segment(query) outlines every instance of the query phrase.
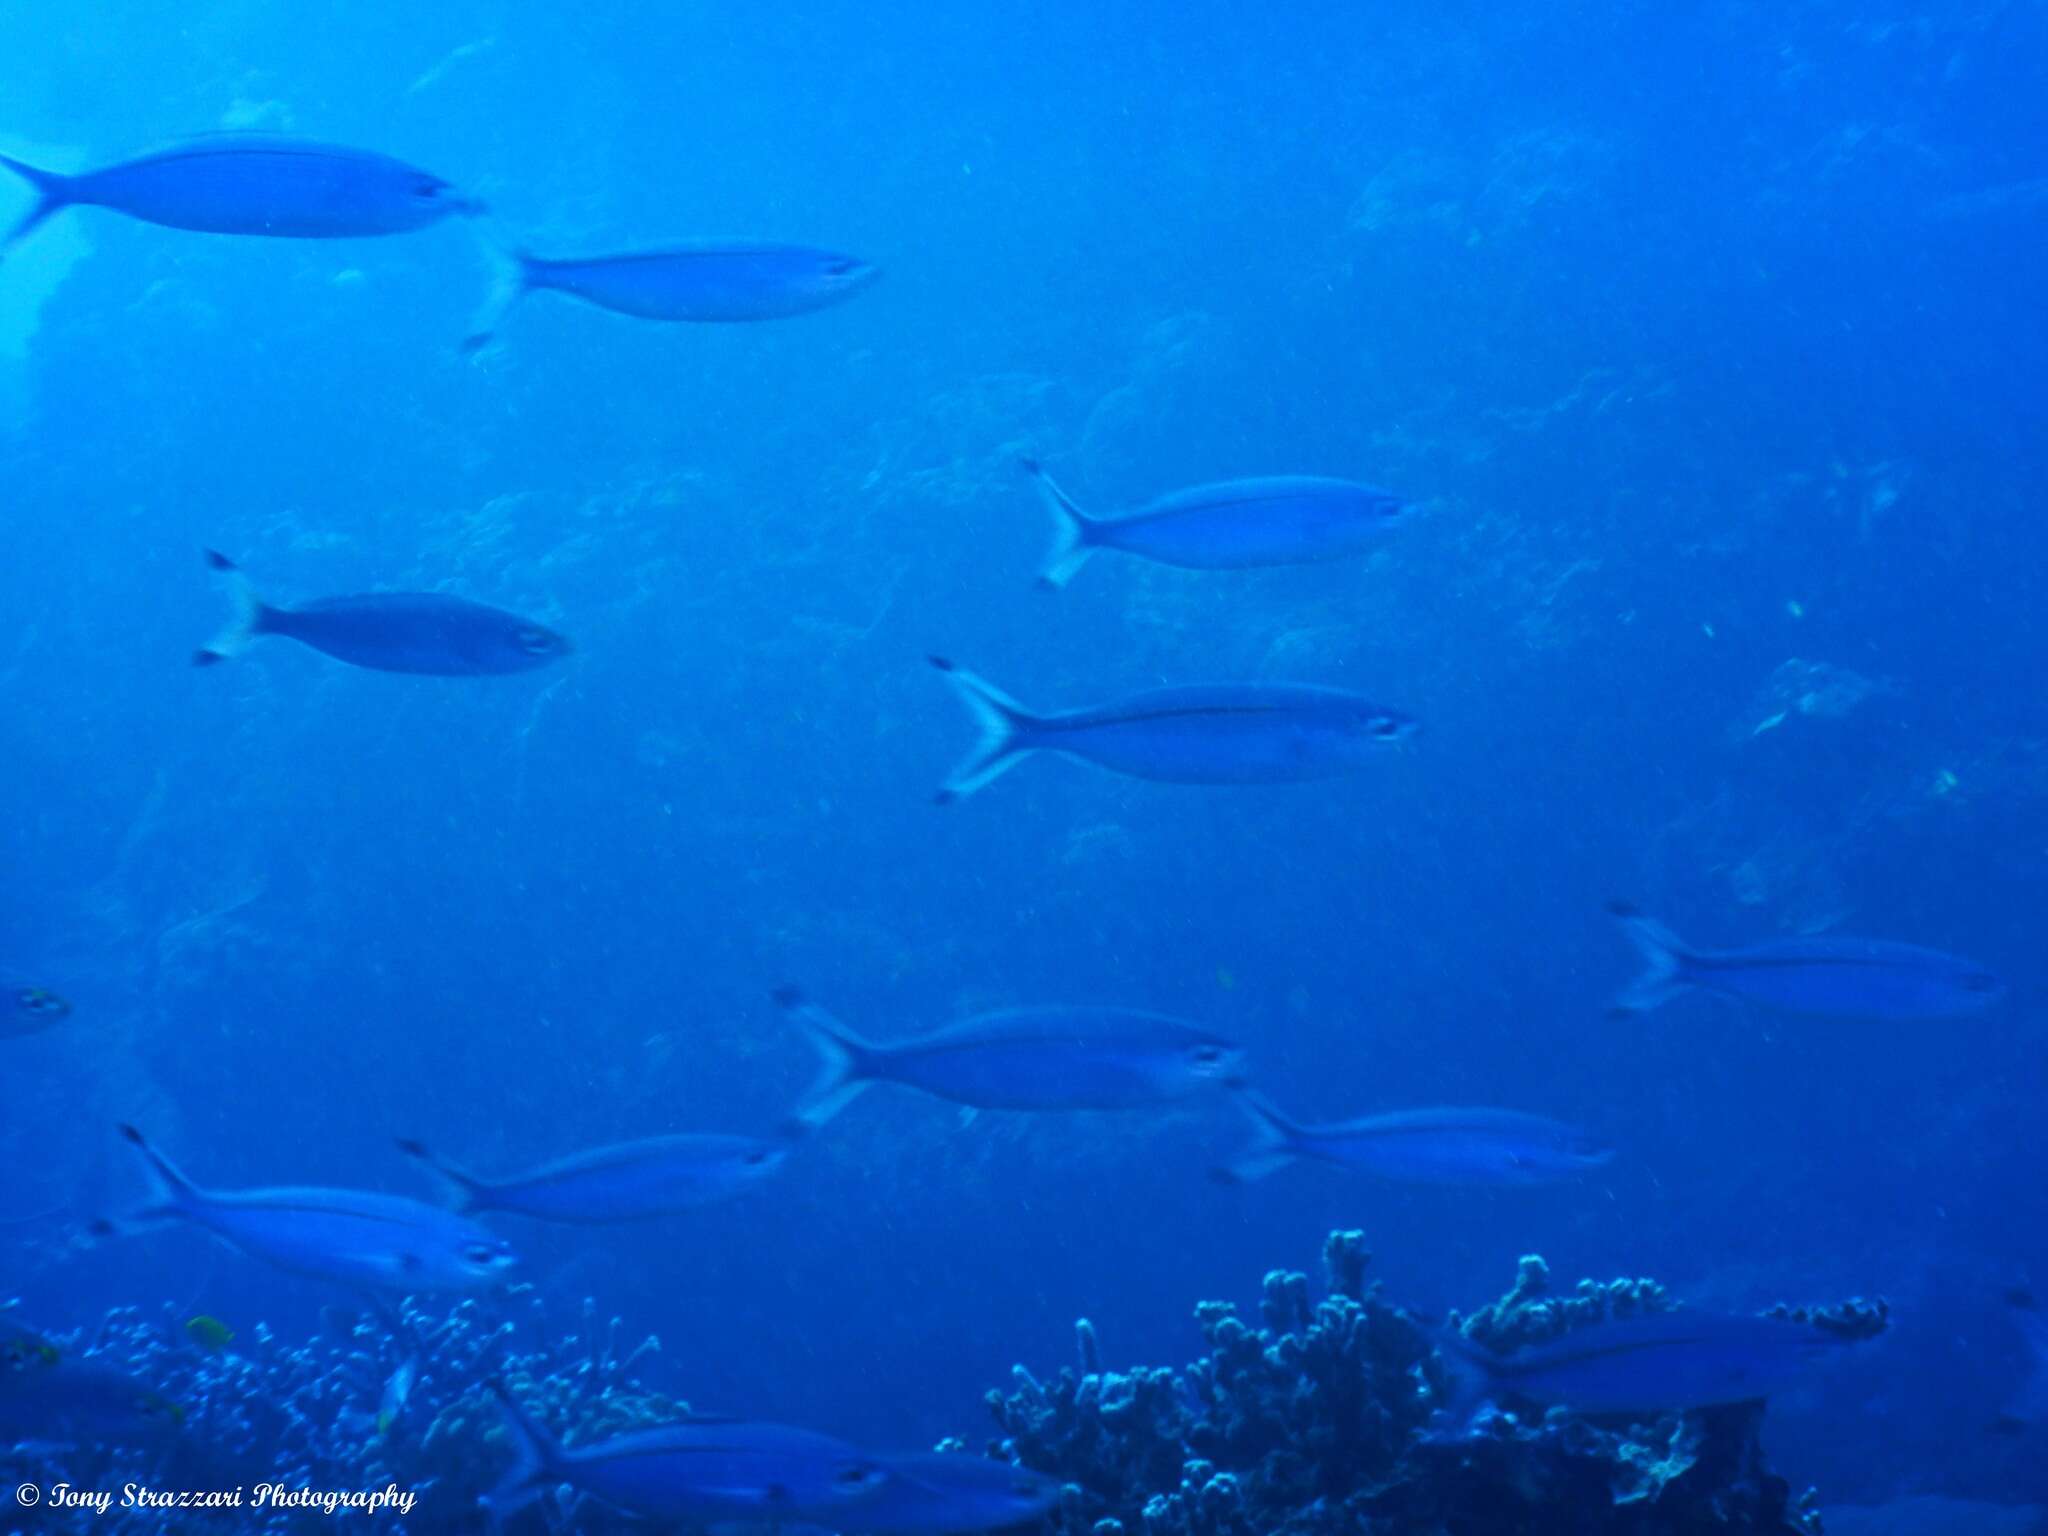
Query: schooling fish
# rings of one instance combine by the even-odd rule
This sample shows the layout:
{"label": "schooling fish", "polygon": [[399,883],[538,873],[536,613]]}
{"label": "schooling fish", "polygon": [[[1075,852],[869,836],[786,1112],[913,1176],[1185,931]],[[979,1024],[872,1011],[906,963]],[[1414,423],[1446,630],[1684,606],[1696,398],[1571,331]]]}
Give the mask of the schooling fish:
{"label": "schooling fish", "polygon": [[1607,1322],[1502,1357],[1451,1330],[1438,1336],[1439,1353],[1452,1380],[1453,1398],[1470,1403],[1483,1395],[1507,1395],[1546,1405],[1564,1405],[1589,1414],[1686,1409],[1762,1399],[1796,1381],[1817,1356],[1843,1342],[1806,1324],[1786,1320],[1681,1309]]}
{"label": "schooling fish", "polygon": [[568,654],[572,647],[564,636],[519,615],[440,593],[377,593],[319,599],[289,609],[268,604],[258,596],[245,574],[224,555],[208,550],[207,562],[227,583],[236,614],[225,630],[194,655],[195,665],[210,665],[240,655],[255,638],[269,634],[287,637],[353,666],[408,674],[463,676],[510,674],[544,666]]}
{"label": "schooling fish", "polygon": [[879,278],[879,268],[850,256],[798,246],[705,244],[665,250],[584,258],[550,259],[518,251],[497,253],[501,266],[498,282],[462,346],[469,352],[485,346],[512,306],[529,293],[552,290],[629,317],[672,322],[746,322],[786,318],[822,309],[850,298]]}
{"label": "schooling fish", "polygon": [[8,983],[0,986],[0,1038],[18,1037],[40,1032],[60,1023],[72,1013],[72,1004],[64,997],[44,987],[26,984]]}
{"label": "schooling fish", "polygon": [[659,1137],[598,1148],[558,1160],[509,1179],[487,1182],[434,1155],[417,1140],[400,1139],[399,1149],[424,1164],[453,1191],[460,1212],[504,1211],[547,1220],[588,1224],[627,1221],[664,1215],[728,1196],[775,1172],[793,1146],[787,1139],[765,1140],[736,1136],[691,1134]]}
{"label": "schooling fish", "polygon": [[1649,1011],[1693,989],[1794,1014],[1907,1022],[1955,1016],[1987,1007],[2005,995],[2005,982],[1967,960],[1941,952],[1893,942],[1835,935],[1783,940],[1738,950],[1696,950],[1630,904],[1615,902],[1608,907],[1647,961],[1647,969],[1615,1000],[1610,1012],[1624,1016]]}
{"label": "schooling fish", "polygon": [[0,243],[1,254],[61,208],[98,205],[161,226],[204,232],[306,238],[391,235],[419,229],[451,215],[480,213],[483,207],[440,178],[381,154],[286,138],[223,136],[196,140],[158,153],[75,176],[52,173],[0,155],[0,163],[33,184],[40,200]]}
{"label": "schooling fish", "polygon": [[[244,1252],[291,1271],[348,1284],[398,1291],[481,1290],[496,1285],[517,1260],[509,1245],[474,1222],[435,1205],[411,1199],[361,1191],[315,1188],[276,1188],[213,1193],[196,1188],[132,1126],[119,1128],[141,1156],[155,1192],[153,1203],[127,1218],[123,1227],[181,1220],[202,1227]],[[95,1229],[103,1236],[121,1229],[113,1222],[100,1222]]]}
{"label": "schooling fish", "polygon": [[1250,1182],[1298,1159],[1323,1162],[1400,1182],[1471,1187],[1524,1187],[1568,1180],[1610,1160],[1612,1151],[1575,1127],[1541,1117],[1497,1109],[1437,1108],[1397,1112],[1326,1125],[1303,1125],[1288,1118],[1261,1095],[1246,1089],[1237,1096],[1259,1127],[1259,1137],[1216,1174],[1226,1182]]}
{"label": "schooling fish", "polygon": [[1032,459],[1025,459],[1022,467],[1032,476],[1055,523],[1055,543],[1038,580],[1041,587],[1062,588],[1096,550],[1117,550],[1162,564],[1208,570],[1318,562],[1363,552],[1385,536],[1411,507],[1390,492],[1338,479],[1298,476],[1255,478],[1198,486],[1166,495],[1124,515],[1099,519],[1084,512]]}
{"label": "schooling fish", "polygon": [[1089,761],[1116,773],[1154,781],[1199,784],[1283,783],[1321,779],[1360,770],[1387,745],[1413,734],[1417,722],[1344,690],[1304,685],[1268,684],[1215,685],[1151,690],[1109,705],[1036,715],[977,676],[936,655],[929,661],[949,679],[982,733],[974,751],[953,770],[934,798],[943,805],[979,790],[1030,752],[1049,751]]}
{"label": "schooling fish", "polygon": [[698,1419],[567,1448],[517,1406],[501,1383],[491,1383],[516,1460],[511,1471],[481,1502],[494,1522],[533,1503],[543,1491],[565,1483],[614,1507],[651,1519],[699,1525],[716,1521],[818,1522],[838,1531],[840,1516],[882,1488],[888,1476],[878,1461],[848,1444],[810,1431],[768,1424]]}
{"label": "schooling fish", "polygon": [[931,1453],[877,1458],[887,1477],[881,1487],[839,1516],[840,1531],[886,1533],[892,1536],[947,1536],[952,1533],[1005,1529],[1038,1522],[1058,1501],[1062,1484],[1055,1478],[1013,1464],[966,1453]]}
{"label": "schooling fish", "polygon": [[1042,1111],[1139,1109],[1164,1105],[1211,1087],[1235,1085],[1242,1080],[1245,1053],[1235,1042],[1171,1017],[1132,1010],[1095,1007],[1057,1007],[1007,1010],[980,1015],[911,1040],[879,1045],[859,1038],[792,987],[778,989],[773,998],[808,1036],[824,1058],[823,1072],[793,1116],[796,1127],[821,1126],[871,1083],[892,1082],[974,1108]]}

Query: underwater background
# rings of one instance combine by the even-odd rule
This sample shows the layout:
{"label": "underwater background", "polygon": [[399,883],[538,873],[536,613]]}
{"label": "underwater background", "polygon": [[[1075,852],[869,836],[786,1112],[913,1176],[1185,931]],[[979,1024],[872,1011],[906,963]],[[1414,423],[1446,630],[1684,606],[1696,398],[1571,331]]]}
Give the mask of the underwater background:
{"label": "underwater background", "polygon": [[[1070,1354],[1081,1315],[1118,1363],[1189,1359],[1197,1299],[1252,1301],[1267,1267],[1312,1269],[1330,1228],[1362,1229],[1389,1296],[1435,1312],[1493,1298],[1529,1252],[1563,1276],[1646,1276],[1724,1309],[1882,1294],[1893,1328],[1769,1407],[1770,1463],[1828,1508],[1919,1497],[2048,1503],[2048,1424],[1994,1427],[2034,1370],[2005,1296],[2048,1281],[2040,902],[2048,842],[2047,541],[2041,530],[2048,10],[2020,4],[1867,4],[954,7],[211,4],[108,4],[0,14],[0,152],[76,170],[200,129],[264,129],[377,148],[446,175],[550,252],[757,236],[857,252],[884,275],[852,303],[773,326],[652,326],[539,297],[476,359],[456,348],[489,280],[476,239],[451,223],[396,242],[231,241],[67,212],[0,263],[1,966],[73,1001],[65,1027],[0,1042],[0,1217],[68,1214],[0,1227],[0,1292],[53,1329],[129,1304],[305,1335],[335,1294],[179,1230],[86,1244],[76,1223],[135,1201],[117,1122],[140,1124],[202,1185],[318,1184],[426,1193],[400,1135],[491,1173],[637,1135],[774,1126],[816,1071],[768,992],[793,981],[870,1038],[899,1038],[989,1007],[1082,1000],[1161,1010],[1241,1040],[1264,1091],[1313,1120],[1442,1103],[1522,1108],[1595,1130],[1617,1155],[1582,1181],[1536,1190],[1403,1189],[1304,1166],[1238,1189],[1207,1177],[1246,1127],[1213,1099],[1146,1116],[975,1114],[886,1086],[864,1095],[757,1190],[655,1224],[582,1230],[511,1221],[525,1282],[662,1338],[642,1377],[678,1399],[905,1449],[990,1430],[984,1391]],[[1047,709],[1206,678],[1330,683],[1400,707],[1423,729],[1368,773],[1280,788],[1174,788],[1046,760],[943,810],[931,794],[970,736],[932,650]],[[1425,509],[1366,560],[1221,575],[1104,557],[1058,595],[1033,589],[1048,521],[1017,461],[1032,455],[1104,510],[1205,480],[1297,471],[1388,485]],[[1688,998],[1643,1019],[1604,1015],[1639,963],[1601,907],[1633,900],[1703,946],[1846,928],[1966,954],[2012,983],[1998,1008],[1925,1025],[1791,1020]],[[189,658],[222,617],[201,549],[226,549],[274,596],[442,588],[531,614],[575,639],[561,666],[509,679],[393,678],[277,644],[203,672]]]}

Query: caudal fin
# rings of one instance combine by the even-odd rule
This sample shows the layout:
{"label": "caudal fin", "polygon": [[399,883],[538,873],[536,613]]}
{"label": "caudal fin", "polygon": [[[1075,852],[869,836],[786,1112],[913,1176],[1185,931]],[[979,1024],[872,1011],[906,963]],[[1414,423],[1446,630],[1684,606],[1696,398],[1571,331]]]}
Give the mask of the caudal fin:
{"label": "caudal fin", "polygon": [[0,240],[0,257],[4,255],[50,216],[76,201],[73,178],[33,167],[5,155],[0,155],[0,165],[29,182],[36,192],[38,200],[25,216]]}
{"label": "caudal fin", "polygon": [[551,1480],[560,1480],[566,1457],[559,1442],[541,1425],[520,1409],[502,1382],[494,1380],[486,1384],[501,1412],[505,1434],[515,1459],[502,1481],[478,1499],[494,1530],[501,1519],[526,1508],[540,1497]]}
{"label": "caudal fin", "polygon": [[948,659],[932,655],[930,663],[946,675],[980,730],[980,737],[971,753],[954,768],[935,795],[935,803],[947,804],[976,792],[1016,763],[1022,754],[1034,748],[1026,735],[1038,722],[1024,707],[982,679],[959,668]]}
{"label": "caudal fin", "polygon": [[1467,1337],[1454,1325],[1438,1329],[1433,1338],[1438,1358],[1443,1367],[1446,1386],[1446,1408],[1454,1414],[1470,1417],[1477,1413],[1496,1391],[1500,1365],[1499,1357]]}
{"label": "caudal fin", "polygon": [[1099,546],[1099,521],[1090,517],[1061,490],[1035,459],[1024,458],[1020,466],[1033,477],[1043,502],[1054,519],[1054,542],[1038,578],[1038,586],[1048,590],[1057,590],[1064,587]]}
{"label": "caudal fin", "polygon": [[871,1083],[876,1048],[862,1039],[834,1017],[810,1002],[797,987],[784,985],[773,992],[773,1000],[804,1033],[821,1055],[821,1072],[797,1108],[783,1125],[785,1135],[806,1135],[833,1117]]}
{"label": "caudal fin", "polygon": [[1692,985],[1684,971],[1692,952],[1676,934],[1629,903],[1618,901],[1608,903],[1608,912],[1620,922],[1627,937],[1635,944],[1646,962],[1646,969],[1615,998],[1608,1011],[1614,1016],[1625,1017],[1653,1010],[1686,991]]}
{"label": "caudal fin", "polygon": [[1254,1121],[1255,1138],[1229,1161],[1213,1170],[1217,1182],[1240,1184],[1260,1179],[1292,1161],[1298,1156],[1299,1127],[1266,1098],[1250,1088],[1237,1090],[1234,1098]]}
{"label": "caudal fin", "polygon": [[419,1141],[409,1138],[399,1138],[396,1143],[400,1151],[420,1163],[443,1192],[451,1208],[459,1213],[466,1214],[488,1206],[489,1186],[464,1170],[436,1154]]}
{"label": "caudal fin", "polygon": [[471,321],[459,348],[464,355],[473,355],[489,344],[510,309],[534,287],[534,261],[523,251],[500,244],[479,226],[479,240],[492,269],[491,286],[483,303]]}
{"label": "caudal fin", "polygon": [[143,1229],[185,1217],[194,1205],[204,1200],[204,1195],[132,1125],[122,1124],[118,1128],[120,1135],[133,1146],[142,1162],[149,1188],[148,1200],[144,1205],[118,1218],[101,1218],[92,1222],[89,1229],[95,1236],[107,1237]]}
{"label": "caudal fin", "polygon": [[209,568],[221,577],[232,606],[231,618],[221,632],[194,653],[194,665],[212,665],[241,655],[255,637],[263,631],[268,610],[246,575],[232,560],[217,551],[206,550],[205,557]]}

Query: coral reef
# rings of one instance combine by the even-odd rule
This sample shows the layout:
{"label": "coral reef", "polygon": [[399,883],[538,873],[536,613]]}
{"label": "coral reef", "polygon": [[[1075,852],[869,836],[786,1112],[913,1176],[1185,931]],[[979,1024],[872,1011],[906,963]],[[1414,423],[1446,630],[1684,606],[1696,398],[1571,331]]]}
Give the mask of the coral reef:
{"label": "coral reef", "polygon": [[[1493,1410],[1464,1425],[1442,1411],[1445,1391],[1427,1327],[1369,1287],[1361,1234],[1332,1233],[1324,1253],[1328,1295],[1312,1302],[1305,1275],[1277,1271],[1266,1275],[1255,1329],[1229,1303],[1203,1302],[1195,1313],[1208,1353],[1184,1369],[1103,1370],[1093,1327],[1079,1324],[1081,1364],[1042,1384],[1020,1365],[1011,1392],[990,1392],[988,1402],[1006,1437],[999,1450],[1070,1484],[1055,1520],[1063,1536],[1244,1536],[1268,1532],[1429,1533],[1634,1533],[1751,1532],[1814,1536],[1819,1522],[1761,1460],[1759,1403],[1645,1418],[1592,1420],[1557,1410],[1531,1417]],[[1468,1337],[1504,1349],[1673,1303],[1655,1282],[1628,1279],[1554,1295],[1544,1261],[1528,1257],[1508,1295],[1459,1324]],[[1886,1326],[1884,1306],[1855,1302],[1829,1312],[1785,1314],[1845,1337],[1866,1337]]]}

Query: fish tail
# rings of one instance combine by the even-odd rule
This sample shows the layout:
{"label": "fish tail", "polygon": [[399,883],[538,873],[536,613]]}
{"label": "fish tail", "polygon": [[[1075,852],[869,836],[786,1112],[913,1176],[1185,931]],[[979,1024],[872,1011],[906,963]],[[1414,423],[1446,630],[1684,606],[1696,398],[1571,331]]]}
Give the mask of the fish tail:
{"label": "fish tail", "polygon": [[1034,479],[1042,500],[1054,519],[1054,542],[1038,577],[1038,585],[1045,590],[1058,590],[1065,586],[1099,545],[1099,521],[1089,516],[1061,490],[1035,459],[1024,458],[1020,466]]}
{"label": "fish tail", "polygon": [[274,611],[263,602],[246,574],[225,555],[210,549],[204,552],[208,567],[223,579],[232,607],[230,620],[220,633],[194,653],[194,665],[212,665],[241,655],[257,635],[265,632]]}
{"label": "fish tail", "polygon": [[878,1051],[831,1015],[810,1002],[798,988],[786,985],[775,989],[773,1000],[810,1040],[822,1058],[821,1072],[782,1129],[791,1137],[809,1134],[834,1116],[873,1081],[872,1067]]}
{"label": "fish tail", "polygon": [[34,167],[0,154],[0,164],[31,184],[38,196],[36,204],[0,241],[0,255],[4,255],[50,216],[77,201],[75,178]]}
{"label": "fish tail", "polygon": [[1491,1353],[1468,1338],[1456,1326],[1446,1326],[1435,1332],[1433,1341],[1444,1372],[1446,1388],[1446,1406],[1452,1413],[1470,1417],[1494,1394],[1498,1377],[1498,1362]]}
{"label": "fish tail", "polygon": [[1624,932],[1646,960],[1646,969],[1615,998],[1609,1010],[1613,1016],[1625,1017],[1653,1010],[1684,992],[1693,984],[1685,969],[1694,954],[1676,934],[1629,903],[1617,901],[1608,904],[1608,912],[1622,924]]}
{"label": "fish tail", "polygon": [[1266,1098],[1252,1089],[1240,1089],[1234,1097],[1252,1119],[1256,1128],[1254,1139],[1226,1163],[1212,1170],[1217,1182],[1236,1184],[1250,1183],[1269,1174],[1297,1158],[1299,1127]]}
{"label": "fish tail", "polygon": [[500,1519],[524,1509],[539,1498],[549,1478],[557,1477],[566,1460],[560,1444],[543,1426],[520,1409],[502,1382],[494,1379],[486,1384],[501,1411],[507,1439],[514,1455],[513,1465],[502,1480],[478,1500],[495,1530]]}
{"label": "fish tail", "polygon": [[948,659],[932,655],[930,663],[946,675],[982,733],[973,750],[952,771],[935,795],[935,802],[943,805],[968,796],[996,778],[1034,747],[1027,734],[1039,723],[1024,707],[976,675],[958,668]]}
{"label": "fish tail", "polygon": [[503,244],[480,232],[479,239],[491,268],[491,286],[459,346],[463,355],[473,355],[489,344],[511,308],[536,286],[537,268],[535,260],[524,250]]}
{"label": "fish tail", "polygon": [[117,1220],[102,1218],[91,1223],[90,1230],[97,1236],[114,1236],[179,1218],[205,1197],[173,1163],[152,1145],[136,1127],[123,1123],[118,1128],[120,1135],[134,1147],[142,1161],[149,1186],[149,1203]]}
{"label": "fish tail", "polygon": [[400,1137],[396,1143],[400,1151],[422,1165],[447,1196],[451,1208],[460,1214],[468,1214],[487,1205],[488,1185],[432,1151],[418,1140]]}

